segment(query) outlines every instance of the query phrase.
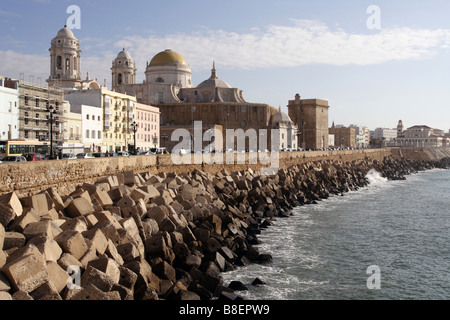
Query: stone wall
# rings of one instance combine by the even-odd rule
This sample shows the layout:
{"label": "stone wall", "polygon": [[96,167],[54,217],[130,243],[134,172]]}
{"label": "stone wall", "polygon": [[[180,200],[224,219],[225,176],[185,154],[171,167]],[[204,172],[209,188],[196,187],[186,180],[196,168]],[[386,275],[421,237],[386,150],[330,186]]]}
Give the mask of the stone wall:
{"label": "stone wall", "polygon": [[[238,164],[237,159],[231,164],[206,164],[174,165],[170,155],[105,158],[68,160],[22,163],[0,164],[0,195],[14,191],[20,196],[29,196],[51,187],[55,188],[60,194],[66,195],[74,191],[78,184],[94,182],[103,177],[129,171],[140,173],[148,172],[154,174],[162,172],[179,174],[191,172],[196,169],[211,174],[215,174],[225,169],[230,172],[237,172],[250,168],[258,171],[263,167],[268,167],[260,163],[250,164],[248,160],[249,154],[246,154],[247,159],[244,164]],[[294,165],[312,161],[329,160],[352,161],[370,158],[374,160],[382,161],[385,157],[392,155],[414,160],[438,160],[450,155],[450,148],[440,148],[436,149],[383,149],[361,150],[325,151],[303,152],[286,152],[279,153],[279,168],[287,168]]]}

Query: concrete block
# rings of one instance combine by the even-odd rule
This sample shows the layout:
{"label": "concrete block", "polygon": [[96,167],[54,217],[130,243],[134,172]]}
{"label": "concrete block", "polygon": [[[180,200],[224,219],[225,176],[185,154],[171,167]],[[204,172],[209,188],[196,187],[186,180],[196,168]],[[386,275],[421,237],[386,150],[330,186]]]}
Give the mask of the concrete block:
{"label": "concrete block", "polygon": [[49,281],[47,281],[36,289],[34,291],[30,292],[30,296],[35,300],[62,300],[62,299],[57,290],[55,286]]}
{"label": "concrete block", "polygon": [[133,243],[125,243],[117,246],[117,250],[120,255],[121,255],[124,261],[124,263],[127,263],[131,261],[140,259],[141,255],[139,251]]}
{"label": "concrete block", "polygon": [[23,235],[26,237],[27,241],[35,237],[46,237],[51,239],[54,237],[53,234],[53,229],[50,221],[46,220],[48,221],[43,221],[28,223],[23,232]]}
{"label": "concrete block", "polygon": [[113,202],[107,191],[101,190],[98,187],[97,189],[93,195],[99,202],[102,207],[105,208],[106,208],[113,205]]}
{"label": "concrete block", "polygon": [[105,252],[108,256],[116,261],[119,265],[123,265],[124,263],[124,261],[122,257],[117,250],[116,246],[114,244],[111,240],[108,240],[108,245]]}
{"label": "concrete block", "polygon": [[75,293],[66,299],[71,300],[81,301],[84,300],[99,301],[108,300],[108,295],[93,284],[88,285]]}
{"label": "concrete block", "polygon": [[17,291],[13,294],[12,295],[12,299],[16,301],[25,301],[34,300],[27,292],[21,291]]}
{"label": "concrete block", "polygon": [[40,237],[35,237],[28,242],[27,245],[32,244],[36,246],[39,251],[44,257],[47,262],[51,261],[53,262],[57,262],[61,256],[63,252],[61,248],[58,243],[54,240],[50,238],[48,238],[44,236],[38,236]]}
{"label": "concrete block", "polygon": [[107,248],[108,244],[108,240],[100,229],[92,229],[91,230],[83,232],[82,234],[85,238],[90,240],[98,255],[100,255],[104,254]]}
{"label": "concrete block", "polygon": [[4,238],[3,249],[3,250],[7,250],[12,248],[17,247],[19,248],[24,246],[26,242],[26,239],[24,235],[20,233],[16,232],[5,232]]}
{"label": "concrete block", "polygon": [[0,292],[5,291],[9,291],[11,288],[11,286],[7,278],[0,272]]}
{"label": "concrete block", "polygon": [[82,236],[79,232],[71,230],[66,230],[61,233],[53,239],[60,245],[64,252],[72,254],[76,259],[80,259],[86,252],[88,248]]}
{"label": "concrete block", "polygon": [[135,201],[128,195],[126,195],[121,198],[121,199],[117,201],[115,205],[118,207],[123,208],[127,207],[131,207],[135,205]]}
{"label": "concrete block", "polygon": [[102,257],[91,261],[88,264],[88,268],[91,266],[103,272],[107,275],[113,280],[115,284],[119,284],[120,278],[120,271],[118,263],[114,260],[106,257]]}
{"label": "concrete block", "polygon": [[147,193],[148,197],[148,199],[152,199],[160,196],[160,193],[154,186],[150,185],[145,185],[145,186],[138,188],[140,189]]}
{"label": "concrete block", "polygon": [[6,264],[7,258],[7,254],[4,252],[6,251],[0,250],[0,269]]}
{"label": "concrete block", "polygon": [[139,261],[133,261],[126,264],[125,267],[129,269],[134,272],[137,276],[137,278],[135,284],[135,289],[145,286],[145,287],[149,286],[152,281],[153,274],[152,269],[149,263],[144,259],[143,259]]}
{"label": "concrete block", "polygon": [[81,287],[85,288],[89,286],[89,285],[93,285],[104,292],[106,292],[110,291],[114,284],[114,280],[105,273],[91,266],[88,266],[81,278]]}
{"label": "concrete block", "polygon": [[174,268],[165,261],[163,261],[153,267],[152,270],[160,279],[164,279],[169,280],[173,282],[176,282],[176,272]]}
{"label": "concrete block", "polygon": [[46,190],[48,194],[54,205],[54,207],[56,211],[60,211],[64,210],[65,206],[64,207],[64,202],[62,198],[58,192],[57,193],[56,189],[51,187]]}
{"label": "concrete block", "polygon": [[31,208],[32,209],[25,210],[21,216],[15,218],[11,225],[10,224],[10,229],[18,232],[23,233],[24,230],[27,225],[27,224],[40,221],[40,217],[37,214],[35,210]]}
{"label": "concrete block", "polygon": [[9,281],[15,290],[21,290],[28,293],[31,292],[43,284],[48,281],[48,277],[45,260],[41,255],[31,254],[25,255],[4,266],[2,269],[3,274],[7,277]]}
{"label": "concrete block", "polygon": [[94,209],[91,201],[89,201],[84,197],[80,197],[72,200],[65,210],[66,213],[68,217],[74,218],[91,214],[94,212]]}
{"label": "concrete block", "polygon": [[150,197],[148,193],[141,189],[135,189],[131,192],[130,196],[133,200],[138,201],[136,200],[141,199],[147,202]]}
{"label": "concrete block", "polygon": [[[93,244],[90,244],[86,252],[79,260],[81,264],[82,264],[84,268],[88,268],[87,267],[89,263],[90,262],[98,258],[96,250],[92,245]],[[88,239],[87,241],[89,241]]]}
{"label": "concrete block", "polygon": [[[119,284],[131,290],[134,290],[134,287],[138,277],[137,274],[128,268],[123,266],[119,266],[120,273],[120,277]],[[138,261],[134,261],[132,262],[136,262]]]}
{"label": "concrete block", "polygon": [[[62,231],[71,230],[76,231],[81,233],[88,230],[86,219],[84,216],[79,216],[81,217],[67,219],[61,226]],[[88,215],[91,216],[93,215]]]}
{"label": "concrete block", "polygon": [[147,217],[153,219],[157,222],[158,226],[168,217],[166,210],[162,209],[164,208],[160,206],[156,206],[150,208],[147,213]]}
{"label": "concrete block", "polygon": [[4,291],[0,291],[0,301],[6,301],[13,300],[12,296],[7,292]]}
{"label": "concrete block", "polygon": [[92,228],[97,222],[98,224],[98,220],[97,218],[94,214],[90,214],[90,215],[85,216],[85,218],[88,229]]}
{"label": "concrete block", "polygon": [[59,264],[53,261],[49,261],[48,263],[47,261],[47,272],[49,277],[49,281],[54,285],[58,293],[60,293],[66,288],[68,280],[69,280],[70,276],[68,272],[66,270],[68,269],[63,269]]}
{"label": "concrete block", "polygon": [[4,226],[5,227],[12,221],[13,221],[16,216],[16,215],[13,209],[0,203],[0,224]]}
{"label": "concrete block", "polygon": [[4,225],[0,225],[0,250],[3,250],[3,245],[5,237],[5,230],[3,226]]}
{"label": "concrete block", "polygon": [[60,258],[57,262],[59,266],[63,269],[67,271],[69,267],[74,266],[76,266],[80,268],[83,268],[83,266],[78,259],[77,259],[72,255],[68,253],[63,253]]}
{"label": "concrete block", "polygon": [[11,208],[14,212],[16,216],[21,216],[23,211],[23,207],[15,191],[1,196],[0,199],[0,203],[6,206]]}
{"label": "concrete block", "polygon": [[42,194],[38,194],[20,199],[20,200],[22,204],[23,208],[33,208],[39,216],[41,216],[47,214],[48,210],[50,209],[47,197],[48,196],[44,193],[40,193]]}

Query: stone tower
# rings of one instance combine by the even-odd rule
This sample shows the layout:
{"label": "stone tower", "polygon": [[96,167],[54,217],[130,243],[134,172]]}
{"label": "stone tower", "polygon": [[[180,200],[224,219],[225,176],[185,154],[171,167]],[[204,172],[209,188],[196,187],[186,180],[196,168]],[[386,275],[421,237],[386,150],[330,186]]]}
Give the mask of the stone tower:
{"label": "stone tower", "polygon": [[405,134],[403,133],[404,131],[404,127],[402,121],[403,120],[399,120],[397,127],[397,137],[401,137]]}
{"label": "stone tower", "polygon": [[318,99],[303,99],[303,101],[298,93],[294,100],[290,100],[288,106],[288,112],[291,119],[298,127],[298,145],[304,149],[321,149],[329,147],[328,118],[328,112],[329,106],[327,101]]}
{"label": "stone tower", "polygon": [[111,71],[112,69],[112,89],[117,91],[121,91],[122,86],[127,85],[132,85],[136,84],[136,75],[137,69],[134,61],[129,53],[124,49],[118,54],[117,58],[113,61]]}
{"label": "stone tower", "polygon": [[81,77],[81,56],[80,43],[71,30],[64,26],[65,27],[58,32],[56,37],[52,39],[51,43],[50,54],[51,59],[50,68],[50,76],[48,80],[49,86],[65,88],[73,88],[80,87],[82,82]]}

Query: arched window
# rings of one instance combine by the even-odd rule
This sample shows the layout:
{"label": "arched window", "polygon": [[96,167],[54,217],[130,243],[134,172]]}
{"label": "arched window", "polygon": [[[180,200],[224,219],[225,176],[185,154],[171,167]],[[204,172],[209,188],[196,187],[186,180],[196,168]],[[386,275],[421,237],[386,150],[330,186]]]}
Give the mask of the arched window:
{"label": "arched window", "polygon": [[122,74],[119,73],[118,76],[118,84],[121,85],[123,81],[122,78]]}
{"label": "arched window", "polygon": [[164,80],[160,77],[156,79],[156,82],[159,83],[164,83]]}
{"label": "arched window", "polygon": [[69,71],[70,69],[70,61],[67,57],[65,67],[66,71]]}
{"label": "arched window", "polygon": [[61,56],[57,56],[56,66],[58,70],[62,69],[62,58]]}

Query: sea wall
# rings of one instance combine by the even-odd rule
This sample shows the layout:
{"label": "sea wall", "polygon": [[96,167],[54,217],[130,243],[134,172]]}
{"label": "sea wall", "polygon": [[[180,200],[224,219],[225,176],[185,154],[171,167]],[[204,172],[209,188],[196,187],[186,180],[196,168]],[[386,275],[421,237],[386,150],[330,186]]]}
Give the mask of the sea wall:
{"label": "sea wall", "polygon": [[[155,174],[162,172],[169,173],[188,173],[194,170],[199,170],[212,174],[225,170],[232,172],[241,171],[250,168],[258,171],[268,166],[261,161],[251,162],[249,158],[251,155],[247,153],[244,161],[238,161],[238,155],[234,155],[235,159],[227,162],[224,157],[221,162],[212,164],[198,163],[193,155],[189,164],[175,165],[170,155],[123,157],[49,161],[21,163],[0,163],[0,195],[14,191],[20,196],[28,196],[39,192],[51,187],[56,189],[59,194],[66,195],[74,191],[77,184],[92,183],[101,178],[129,171],[137,173],[149,172]],[[277,167],[284,168],[310,161],[319,161],[325,159],[347,161],[351,161],[369,158],[380,161],[394,153],[393,149],[374,149],[370,150],[315,151],[309,152],[280,152]]]}
{"label": "sea wall", "polygon": [[[226,285],[220,273],[253,263],[271,263],[271,253],[260,253],[256,246],[259,242],[258,235],[263,229],[273,225],[275,219],[290,216],[293,207],[311,204],[368,185],[367,174],[373,168],[389,179],[404,179],[406,175],[422,170],[437,168],[450,168],[450,158],[443,158],[439,161],[402,159],[384,150],[371,154],[383,160],[374,159],[363,153],[337,154],[329,158],[322,154],[312,157],[284,158],[285,164],[274,175],[268,176],[248,167],[239,171],[220,170],[213,174],[197,169],[186,172],[141,172],[127,171],[101,178],[91,183],[77,184],[73,192],[66,195],[58,193],[53,187],[31,196],[19,197],[15,191],[0,196],[0,299],[31,300],[146,300],[169,299],[181,300],[240,299],[236,290],[246,289],[243,284],[235,282]],[[78,286],[67,285],[68,278]],[[264,283],[255,279],[254,285]]]}

